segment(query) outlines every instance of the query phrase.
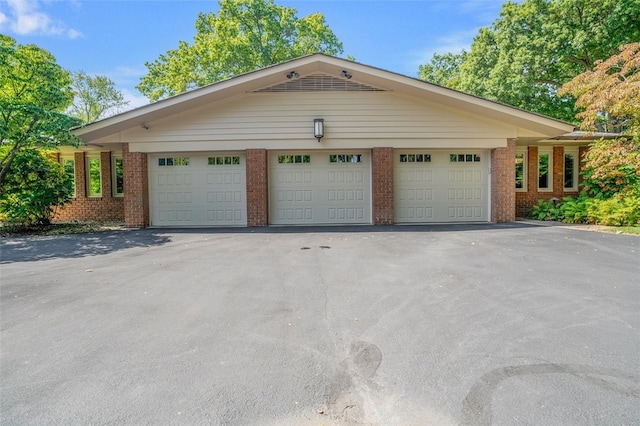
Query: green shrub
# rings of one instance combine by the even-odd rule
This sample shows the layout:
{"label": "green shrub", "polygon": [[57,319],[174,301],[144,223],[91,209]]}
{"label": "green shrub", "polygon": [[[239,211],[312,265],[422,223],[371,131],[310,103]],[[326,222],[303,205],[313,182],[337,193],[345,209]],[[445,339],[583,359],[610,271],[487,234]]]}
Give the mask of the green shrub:
{"label": "green shrub", "polygon": [[532,207],[529,213],[529,217],[538,220],[551,220],[553,221],[562,220],[560,205],[551,201],[545,201],[541,199],[538,200],[538,204]]}
{"label": "green shrub", "polygon": [[11,224],[27,226],[49,224],[56,207],[61,207],[70,200],[73,192],[71,177],[66,174],[62,166],[57,162],[47,158],[41,151],[34,149],[25,149],[20,152],[13,161],[0,195],[0,214],[4,220]]}
{"label": "green shrub", "polygon": [[569,197],[565,197],[559,207],[560,213],[560,220],[567,223],[586,223],[588,218],[588,208],[590,201],[583,192],[578,198]]}
{"label": "green shrub", "polygon": [[630,196],[621,196],[608,199],[592,199],[588,209],[588,219],[589,223],[599,224],[609,226],[636,226],[640,225],[640,197]]}

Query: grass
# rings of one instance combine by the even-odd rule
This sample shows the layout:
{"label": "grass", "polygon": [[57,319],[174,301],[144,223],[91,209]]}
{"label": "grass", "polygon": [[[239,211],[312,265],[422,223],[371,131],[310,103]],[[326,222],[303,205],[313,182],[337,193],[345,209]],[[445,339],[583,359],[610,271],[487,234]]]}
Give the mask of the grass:
{"label": "grass", "polygon": [[603,227],[605,226],[601,227],[600,231],[610,233],[621,234],[636,235],[640,235],[640,226],[632,226],[610,227]]}
{"label": "grass", "polygon": [[49,236],[100,232],[105,231],[121,229],[124,224],[117,222],[83,222],[78,221],[74,222],[61,222],[53,223],[48,225],[27,227],[3,224],[0,224],[0,237],[42,236]]}

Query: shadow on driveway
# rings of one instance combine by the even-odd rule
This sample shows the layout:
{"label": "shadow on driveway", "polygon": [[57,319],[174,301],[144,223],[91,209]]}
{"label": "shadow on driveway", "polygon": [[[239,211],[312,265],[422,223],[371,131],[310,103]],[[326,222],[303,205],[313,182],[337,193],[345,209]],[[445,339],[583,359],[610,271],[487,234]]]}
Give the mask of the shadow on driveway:
{"label": "shadow on driveway", "polygon": [[141,229],[137,230],[110,231],[82,234],[40,237],[7,238],[0,241],[0,264],[5,264],[17,262],[26,262],[60,258],[74,258],[105,254],[120,250],[138,247],[147,247],[165,244],[171,241],[170,236],[156,230]]}
{"label": "shadow on driveway", "polygon": [[35,261],[59,258],[74,258],[104,254],[129,248],[158,246],[172,241],[171,235],[180,234],[289,234],[320,233],[422,233],[479,231],[528,228],[541,226],[522,222],[496,224],[481,223],[465,224],[394,225],[375,226],[371,225],[341,226],[277,226],[246,228],[152,228],[99,232],[95,233],[40,237],[7,238],[0,241],[0,264]]}
{"label": "shadow on driveway", "polygon": [[317,233],[422,233],[445,232],[480,231],[508,229],[517,229],[547,226],[522,222],[511,222],[498,224],[484,223],[428,224],[404,225],[406,224],[384,225],[302,225],[298,226],[276,225],[257,227],[195,228],[171,228],[167,227],[149,228],[160,233],[183,234],[248,234],[252,233],[261,234],[294,234]]}

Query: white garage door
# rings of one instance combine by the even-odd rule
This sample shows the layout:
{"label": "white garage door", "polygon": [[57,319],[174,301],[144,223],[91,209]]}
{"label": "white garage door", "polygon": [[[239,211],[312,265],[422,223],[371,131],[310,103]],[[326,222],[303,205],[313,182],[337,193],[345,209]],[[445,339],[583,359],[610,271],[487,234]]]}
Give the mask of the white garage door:
{"label": "white garage door", "polygon": [[488,221],[488,178],[489,156],[487,151],[460,151],[413,150],[394,152],[395,194],[395,223]]}
{"label": "white garage door", "polygon": [[298,153],[294,152],[280,153],[270,153],[270,168],[269,191],[270,197],[270,223],[275,224],[354,224],[371,223],[370,204],[370,156],[368,151]]}
{"label": "white garage door", "polygon": [[199,154],[161,154],[149,156],[150,195],[151,225],[158,226],[246,226],[246,178],[244,153],[223,153]]}

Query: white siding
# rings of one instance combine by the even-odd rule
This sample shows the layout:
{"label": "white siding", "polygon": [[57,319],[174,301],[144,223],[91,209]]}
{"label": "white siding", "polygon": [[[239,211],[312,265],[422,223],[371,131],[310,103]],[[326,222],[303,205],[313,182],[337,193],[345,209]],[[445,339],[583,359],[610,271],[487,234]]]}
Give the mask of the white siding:
{"label": "white siding", "polygon": [[[306,93],[269,93],[247,94],[226,102],[180,113],[168,119],[144,124],[150,129],[136,128],[123,133],[118,141],[133,143],[132,150],[147,152],[174,150],[176,146],[186,150],[237,149],[264,147],[271,149],[283,149],[300,148],[302,142],[304,150],[343,146],[347,140],[356,147],[376,145],[375,141],[385,141],[382,145],[400,147],[425,143],[429,140],[449,147],[452,141],[459,146],[497,147],[506,145],[506,139],[517,135],[514,127],[442,107],[427,101],[386,92],[310,92]],[[325,122],[325,136],[321,144],[313,143],[312,124],[314,118],[323,118]]]}

